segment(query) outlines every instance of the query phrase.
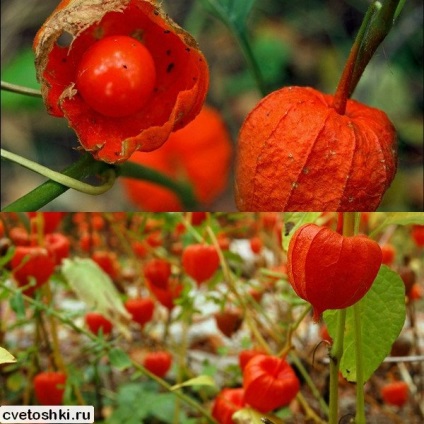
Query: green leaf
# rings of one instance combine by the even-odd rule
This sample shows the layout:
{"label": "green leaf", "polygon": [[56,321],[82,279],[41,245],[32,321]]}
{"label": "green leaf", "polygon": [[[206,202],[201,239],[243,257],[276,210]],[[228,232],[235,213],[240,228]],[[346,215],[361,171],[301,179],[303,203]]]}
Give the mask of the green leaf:
{"label": "green leaf", "polygon": [[115,348],[110,350],[108,355],[111,365],[121,371],[127,369],[132,366],[132,363],[128,355],[122,350],[118,348]]}
{"label": "green leaf", "polygon": [[[368,380],[389,353],[392,345],[402,330],[406,314],[405,303],[405,290],[403,281],[398,274],[383,264],[370,290],[359,303],[361,314],[362,344],[362,355],[364,374],[364,381]],[[356,382],[356,368],[353,307],[347,309],[344,343],[344,350],[340,366],[343,376],[349,381]],[[337,310],[325,311],[323,316],[328,328],[329,334],[334,338],[336,331]]]}
{"label": "green leaf", "polygon": [[18,318],[25,318],[25,305],[22,293],[18,291],[10,300],[10,305],[12,309],[16,314]]}
{"label": "green leaf", "polygon": [[308,223],[315,223],[322,214],[321,212],[317,212],[299,213],[284,213],[284,221],[286,228],[285,233],[283,233],[283,249],[287,252],[291,238],[296,230],[301,226]]}
{"label": "green leaf", "polygon": [[128,327],[131,316],[127,311],[124,306],[119,293],[113,283],[108,274],[103,271],[95,262],[88,258],[76,258],[72,259],[64,259],[62,267],[62,272],[69,285],[80,299],[87,304],[89,308],[94,309],[109,319],[120,332],[128,339],[130,339],[130,333]]}
{"label": "green leaf", "polygon": [[204,386],[216,386],[215,382],[214,381],[211,376],[205,375],[202,375],[195,377],[184,382],[179,384],[173,385],[170,390],[176,390],[182,387],[189,386],[201,385]]}
{"label": "green leaf", "polygon": [[0,348],[0,364],[7,364],[14,363],[16,362],[16,358],[12,355],[5,349],[1,347]]}
{"label": "green leaf", "polygon": [[380,232],[388,226],[393,225],[409,225],[413,224],[424,225],[424,214],[419,212],[390,212],[383,214],[377,214],[376,217],[384,216],[382,220],[376,228],[371,232],[370,237],[374,236]]}

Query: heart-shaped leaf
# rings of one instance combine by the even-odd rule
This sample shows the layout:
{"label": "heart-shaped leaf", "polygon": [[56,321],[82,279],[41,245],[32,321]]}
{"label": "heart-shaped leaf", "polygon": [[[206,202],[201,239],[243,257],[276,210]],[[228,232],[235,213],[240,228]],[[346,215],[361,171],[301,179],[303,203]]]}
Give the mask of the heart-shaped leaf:
{"label": "heart-shaped leaf", "polygon": [[[383,264],[372,287],[359,304],[362,334],[362,361],[364,373],[363,377],[365,381],[371,376],[389,353],[392,345],[398,336],[403,326],[405,318],[405,291],[404,284],[399,275],[388,267]],[[354,326],[353,308],[349,308],[347,312],[344,341],[344,351],[341,361],[340,368],[344,377],[352,382],[356,382],[356,367]],[[332,310],[324,313],[324,318],[331,336],[335,336],[336,330],[337,311]]]}

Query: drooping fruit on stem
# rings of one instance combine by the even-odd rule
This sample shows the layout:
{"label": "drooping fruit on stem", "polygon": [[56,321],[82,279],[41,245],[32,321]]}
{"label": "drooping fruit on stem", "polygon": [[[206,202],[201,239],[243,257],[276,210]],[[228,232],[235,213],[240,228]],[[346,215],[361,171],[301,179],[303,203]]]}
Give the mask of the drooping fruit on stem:
{"label": "drooping fruit on stem", "polygon": [[320,227],[314,224],[306,224],[298,229],[291,238],[288,253],[287,268],[288,280],[297,294],[312,305],[314,310],[314,320],[317,322],[322,312],[329,309],[344,309],[358,302],[370,289],[380,268],[382,257],[381,249],[376,242],[363,235],[348,237],[343,236],[326,227]]}

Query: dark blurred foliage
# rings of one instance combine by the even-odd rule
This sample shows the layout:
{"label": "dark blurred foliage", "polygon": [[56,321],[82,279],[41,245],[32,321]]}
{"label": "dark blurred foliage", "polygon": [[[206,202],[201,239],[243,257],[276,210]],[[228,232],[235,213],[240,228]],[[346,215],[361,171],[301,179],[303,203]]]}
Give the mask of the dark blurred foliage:
{"label": "dark blurred foliage", "polygon": [[[267,90],[271,91],[287,85],[311,85],[327,93],[334,92],[352,43],[369,3],[364,0],[306,0],[295,2],[280,0],[257,0],[250,15],[248,25],[252,47],[266,81]],[[381,206],[381,210],[423,210],[423,3],[419,0],[408,0],[392,30],[375,55],[364,74],[353,97],[385,111],[398,129],[399,171]],[[261,97],[236,40],[225,25],[205,11],[202,0],[168,0],[163,2],[170,16],[194,35],[208,59],[211,72],[211,79],[208,103],[220,109],[233,135],[234,145],[243,119]],[[58,170],[78,158],[76,137],[63,120],[48,116],[40,99],[2,92],[2,145],[9,150]],[[57,4],[57,0],[2,0],[1,34],[2,79],[36,88],[31,49],[32,40],[38,28]],[[82,210],[130,210],[134,207],[127,202],[118,183],[109,193],[98,197],[91,197],[69,191],[45,209]],[[41,177],[7,161],[2,161],[2,205],[6,205],[45,180]],[[209,210],[235,211],[231,178],[227,190]]]}

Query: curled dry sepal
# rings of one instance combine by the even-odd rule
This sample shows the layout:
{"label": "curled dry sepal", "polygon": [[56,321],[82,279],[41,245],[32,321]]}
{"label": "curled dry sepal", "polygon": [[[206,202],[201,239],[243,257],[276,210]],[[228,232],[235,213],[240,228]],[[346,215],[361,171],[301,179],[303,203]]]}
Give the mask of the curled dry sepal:
{"label": "curled dry sepal", "polygon": [[345,237],[330,229],[312,224],[306,224],[299,228],[293,235],[290,241],[287,262],[287,273],[289,281],[298,296],[312,304],[314,312],[314,320],[318,321],[321,313],[329,309],[344,309],[358,302],[370,289],[379,271],[382,260],[382,253],[378,243],[364,235]]}
{"label": "curled dry sepal", "polygon": [[270,94],[259,102],[247,117],[240,131],[236,169],[236,203],[240,211],[373,211],[377,209],[385,192],[391,184],[396,172],[396,135],[394,127],[384,112],[348,99],[345,114],[339,114],[334,107],[334,97],[308,87],[285,87]]}
{"label": "curled dry sepal", "polygon": [[[64,117],[75,131],[83,148],[91,153],[95,158],[112,164],[126,161],[134,151],[151,151],[160,147],[167,139],[171,132],[183,127],[200,112],[209,85],[209,75],[206,61],[194,39],[167,16],[155,0],[62,0],[38,32],[33,43],[37,76],[48,112],[53,116]],[[95,110],[83,97],[76,81],[78,76],[83,73],[79,66],[84,55],[93,45],[106,37],[123,37],[132,37],[134,47],[138,43],[143,45],[136,50],[148,50],[154,65],[154,85],[151,93],[139,110],[124,116],[108,116]],[[67,34],[72,36],[72,40],[68,46],[60,46],[60,37]],[[132,78],[123,83],[132,86]],[[117,109],[113,114],[121,115]]]}

